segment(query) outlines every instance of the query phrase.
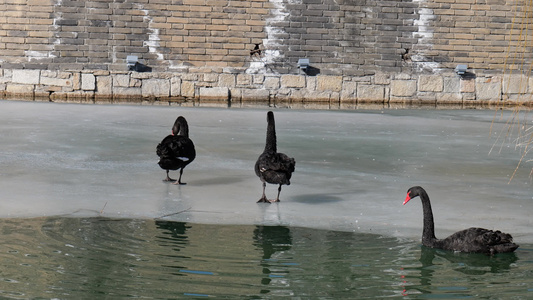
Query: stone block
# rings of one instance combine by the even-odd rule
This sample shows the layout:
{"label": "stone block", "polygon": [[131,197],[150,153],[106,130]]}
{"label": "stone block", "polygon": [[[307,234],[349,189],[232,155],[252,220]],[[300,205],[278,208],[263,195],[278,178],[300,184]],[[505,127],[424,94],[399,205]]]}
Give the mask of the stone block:
{"label": "stone block", "polygon": [[383,85],[370,85],[360,84],[357,89],[357,96],[358,100],[369,101],[384,101],[385,99],[385,89]]}
{"label": "stone block", "polygon": [[474,93],[475,91],[475,80],[471,79],[462,79],[464,80],[460,80],[460,92],[463,93]]}
{"label": "stone block", "polygon": [[229,88],[227,87],[201,87],[199,91],[199,96],[200,100],[228,100],[229,98]]}
{"label": "stone block", "polygon": [[503,80],[502,87],[503,93],[508,94],[523,94],[527,92],[528,88],[528,79],[526,76],[520,75],[512,75],[508,76],[505,76]]}
{"label": "stone block", "polygon": [[246,86],[248,86],[252,84],[252,78],[253,78],[251,74],[238,74],[236,78],[237,78],[237,85]]}
{"label": "stone block", "polygon": [[494,77],[486,78],[482,77],[480,78],[476,78],[476,100],[492,100],[499,101],[501,98],[501,83],[499,77]]}
{"label": "stone block", "polygon": [[183,81],[181,85],[181,96],[191,98],[195,97],[195,83],[190,81]]}
{"label": "stone block", "polygon": [[454,75],[450,77],[445,77],[443,81],[443,93],[456,93],[460,92],[462,83],[461,77],[457,76]]}
{"label": "stone block", "polygon": [[357,83],[355,82],[344,82],[342,92],[341,90],[340,97],[341,101],[356,99],[357,89]]}
{"label": "stone block", "polygon": [[170,95],[171,97],[175,97],[180,96],[181,92],[181,78],[179,77],[172,77],[170,81],[171,83],[171,88]]}
{"label": "stone block", "polygon": [[439,75],[420,75],[418,81],[418,90],[421,92],[442,92],[443,90],[444,83],[443,82],[443,77]]}
{"label": "stone block", "polygon": [[390,89],[391,87],[391,96],[402,97],[408,97],[413,96],[415,95],[417,91],[417,87],[416,82],[415,80],[393,80],[392,79]]}
{"label": "stone block", "polygon": [[13,83],[24,84],[39,84],[40,82],[40,70],[30,70],[18,69],[14,69],[12,72],[12,81]]}
{"label": "stone block", "polygon": [[203,77],[203,81],[208,82],[216,82],[218,78],[218,74],[204,74]]}
{"label": "stone block", "polygon": [[236,85],[236,76],[233,74],[221,74],[220,76],[219,74],[218,85],[218,86],[223,87],[229,87],[227,88],[235,87]]}
{"label": "stone block", "polygon": [[288,88],[303,88],[307,85],[306,84],[305,76],[301,75],[282,75],[281,78],[280,83],[281,81],[281,87]]}
{"label": "stone block", "polygon": [[170,80],[166,79],[143,79],[141,89],[143,97],[170,97],[170,91],[171,87]]}
{"label": "stone block", "polygon": [[115,87],[113,90],[113,97],[118,98],[123,98],[133,96],[142,96],[142,93],[141,88],[120,87]]}
{"label": "stone block", "polygon": [[92,74],[86,73],[82,73],[81,76],[81,89],[87,91],[94,91],[96,88],[96,79],[94,75]]}
{"label": "stone block", "polygon": [[130,80],[130,76],[125,74],[118,74],[113,76],[113,86],[116,87],[129,87]]}
{"label": "stone block", "polygon": [[6,91],[8,94],[25,95],[33,95],[34,90],[34,86],[32,85],[12,84],[7,84],[6,87]]}
{"label": "stone block", "polygon": [[264,81],[263,82],[263,87],[266,89],[270,89],[272,90],[279,89],[279,86],[280,82],[279,77],[266,77]]}
{"label": "stone block", "polygon": [[376,73],[374,76],[374,84],[386,85],[390,84],[390,78],[388,74],[384,73]]}
{"label": "stone block", "polygon": [[320,91],[325,91],[340,92],[342,89],[342,76],[317,76],[317,90]]}
{"label": "stone block", "polygon": [[41,77],[40,82],[41,85],[48,86],[59,86],[57,87],[71,86],[72,84],[72,80],[53,77]]}
{"label": "stone block", "polygon": [[246,89],[242,90],[242,101],[269,101],[270,97],[270,93],[268,90],[264,89]]}
{"label": "stone block", "polygon": [[97,76],[96,79],[96,93],[102,95],[111,95],[112,93],[112,77],[110,76]]}

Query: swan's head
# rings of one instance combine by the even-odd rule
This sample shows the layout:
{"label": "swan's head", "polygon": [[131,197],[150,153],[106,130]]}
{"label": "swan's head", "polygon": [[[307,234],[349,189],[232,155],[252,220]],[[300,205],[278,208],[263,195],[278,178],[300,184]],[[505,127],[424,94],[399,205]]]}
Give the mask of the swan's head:
{"label": "swan's head", "polygon": [[180,116],[176,119],[176,120],[173,126],[172,131],[172,135],[178,135],[183,128],[186,127],[187,123],[186,119],[184,117]]}
{"label": "swan's head", "polygon": [[418,196],[420,196],[422,190],[423,191],[424,191],[422,187],[418,186],[413,186],[415,187],[411,187],[407,192],[407,195],[403,203],[403,205],[404,205],[412,199]]}

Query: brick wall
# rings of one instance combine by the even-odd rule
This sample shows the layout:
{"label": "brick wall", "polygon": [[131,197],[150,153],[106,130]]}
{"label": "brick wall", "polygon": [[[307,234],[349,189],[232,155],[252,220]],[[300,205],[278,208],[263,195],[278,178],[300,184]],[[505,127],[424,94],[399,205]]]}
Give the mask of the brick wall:
{"label": "brick wall", "polygon": [[[525,79],[505,79],[503,74],[513,69],[515,78],[520,71],[529,72],[533,49],[520,46],[532,35],[528,19],[521,18],[529,9],[523,0],[260,0],[103,0],[81,1],[57,0],[3,0],[0,5],[0,91],[9,94],[21,91],[42,95],[54,93],[98,94],[108,90],[110,96],[142,90],[142,84],[149,84],[148,79],[174,78],[175,83],[185,83],[186,94],[167,93],[169,97],[194,98],[207,88],[228,88],[228,94],[236,99],[247,98],[292,99],[307,97],[337,101],[342,98],[383,101],[412,99],[424,101],[450,100],[463,101],[482,99],[503,100],[511,98],[501,83]],[[129,54],[138,56],[141,63],[152,71],[150,75],[135,75],[127,72],[125,59]],[[39,82],[27,87],[12,75],[23,69],[41,70]],[[460,79],[452,72],[457,64],[467,64],[472,76]],[[94,90],[82,88],[80,79],[85,73],[95,77]],[[298,58],[310,58],[311,67],[304,73],[297,66]],[[489,96],[483,94],[484,84],[500,82],[500,86]],[[130,78],[126,87],[114,79],[125,74]],[[239,79],[247,78],[248,74],[262,75],[243,80],[239,90]],[[112,84],[98,86],[98,77]],[[183,79],[182,73],[192,78],[198,73],[196,80]],[[261,52],[251,52],[258,43]],[[262,91],[247,91],[246,87]],[[436,84],[431,79],[440,78]]]}

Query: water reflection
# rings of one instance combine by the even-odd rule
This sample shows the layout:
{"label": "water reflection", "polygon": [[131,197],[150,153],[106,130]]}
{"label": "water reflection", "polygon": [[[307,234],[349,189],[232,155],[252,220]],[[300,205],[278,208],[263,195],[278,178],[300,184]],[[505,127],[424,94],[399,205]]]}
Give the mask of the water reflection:
{"label": "water reflection", "polygon": [[280,226],[240,226],[195,224],[178,222],[131,219],[85,218],[54,218],[0,219],[0,260],[2,264],[0,275],[0,298],[38,299],[42,298],[83,299],[155,298],[162,299],[213,297],[228,299],[270,299],[288,297],[308,299],[355,299],[400,296],[405,285],[405,295],[444,298],[476,297],[491,298],[496,287],[502,298],[531,298],[533,289],[530,277],[533,271],[533,253],[526,244],[515,253],[493,256],[458,254],[422,247],[415,243],[376,235]]}
{"label": "water reflection", "polygon": [[[475,253],[459,253],[421,246],[420,259],[421,267],[405,268],[410,271],[414,271],[407,278],[414,280],[419,279],[420,284],[408,285],[404,291],[404,295],[415,294],[441,294],[439,298],[468,298],[472,297],[470,289],[477,284],[480,276],[494,274],[508,273],[518,260],[516,253],[504,253],[492,256]],[[466,276],[459,277],[448,271],[459,272]]]}
{"label": "water reflection", "polygon": [[[273,277],[283,278],[286,270],[276,268],[275,259],[275,257],[273,258],[277,252],[282,252],[291,249],[292,245],[292,239],[290,229],[283,226],[256,226],[253,235],[254,244],[262,253],[262,258],[260,262],[263,276],[261,280],[261,284],[267,286],[271,283]],[[261,294],[265,294],[271,291],[266,287],[260,291]]]}

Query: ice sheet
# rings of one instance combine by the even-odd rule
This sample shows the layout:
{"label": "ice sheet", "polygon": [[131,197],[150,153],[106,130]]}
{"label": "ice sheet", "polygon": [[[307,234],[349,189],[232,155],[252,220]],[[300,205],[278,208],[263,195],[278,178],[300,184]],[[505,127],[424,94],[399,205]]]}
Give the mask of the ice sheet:
{"label": "ice sheet", "polygon": [[[255,161],[264,148],[267,109],[239,109],[63,104],[9,101],[0,101],[0,217],[26,217],[58,215],[157,218],[202,223],[243,224],[274,224],[366,232],[420,239],[422,223],[421,204],[417,199],[402,207],[407,188],[416,185],[424,186],[431,197],[438,238],[474,225],[513,233],[517,242],[533,242],[531,218],[533,203],[529,173],[531,165],[524,165],[512,181],[507,183],[521,156],[511,145],[506,144],[501,152],[488,153],[496,140],[490,136],[492,120],[494,133],[499,131],[507,120],[508,112],[501,117],[493,111],[459,110],[314,111],[274,109],[277,127],[278,149],[297,160],[291,186],[283,186],[280,204],[257,204],[261,191],[261,184],[253,169]],[[188,185],[180,186],[162,183],[166,173],[157,166],[156,145],[170,132],[174,119],[181,114],[189,121],[191,139],[196,143],[197,159],[184,170],[183,180]],[[277,187],[269,184],[266,196],[274,199]]]}

